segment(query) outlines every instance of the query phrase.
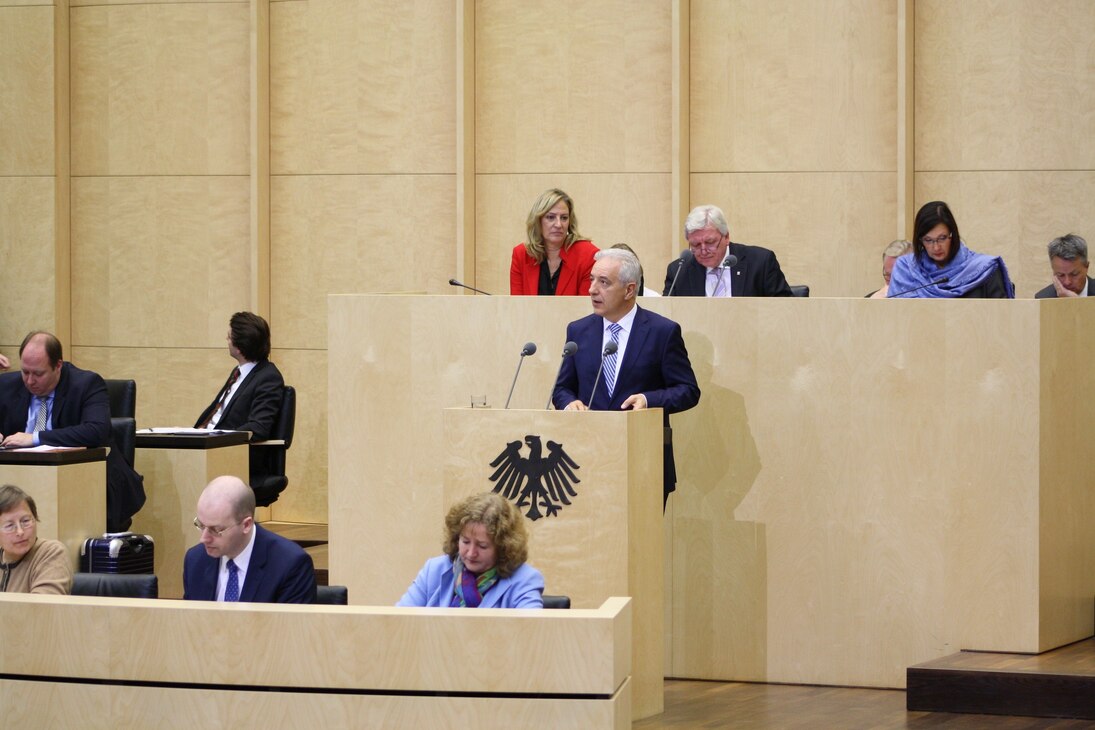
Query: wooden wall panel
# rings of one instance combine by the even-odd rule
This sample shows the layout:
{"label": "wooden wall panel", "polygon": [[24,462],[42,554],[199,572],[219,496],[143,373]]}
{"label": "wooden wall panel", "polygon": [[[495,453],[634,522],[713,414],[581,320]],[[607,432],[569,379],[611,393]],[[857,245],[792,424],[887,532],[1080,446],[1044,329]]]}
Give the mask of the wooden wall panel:
{"label": "wooden wall panel", "polygon": [[495,294],[509,294],[509,270],[512,250],[515,245],[526,240],[525,223],[529,211],[538,196],[549,187],[560,187],[572,197],[581,233],[603,249],[621,241],[627,243],[637,252],[643,265],[647,284],[660,292],[666,265],[686,243],[666,240],[665,232],[672,228],[669,174],[560,174],[550,175],[479,175],[476,182],[477,208],[476,287]]}
{"label": "wooden wall panel", "polygon": [[896,213],[896,176],[888,173],[782,173],[692,174],[691,187],[694,204],[712,203],[720,206],[726,214],[732,240],[773,249],[790,284],[809,284],[812,296],[860,297],[882,286],[881,252],[892,239],[892,228]]}
{"label": "wooden wall panel", "polygon": [[1095,5],[1087,0],[1060,0],[1050,3],[1033,0],[973,0],[953,3],[948,0],[918,0],[916,7],[916,166],[920,171],[983,170],[1090,170],[1095,168],[1095,36]]}
{"label": "wooden wall panel", "polygon": [[411,291],[436,293],[449,290],[447,282],[455,267],[454,235],[455,177],[451,175],[357,175],[349,176],[274,176],[271,187],[272,322],[279,348],[326,348],[326,295],[332,293]]}
{"label": "wooden wall panel", "polygon": [[244,177],[123,177],[119,178],[76,178],[72,186],[73,307],[73,327],[75,343],[103,346],[186,347],[219,347],[223,342],[230,314],[249,307],[248,178]]}
{"label": "wooden wall panel", "polygon": [[0,7],[0,130],[0,175],[52,175],[54,171],[53,27],[54,12],[52,7]]}
{"label": "wooden wall panel", "polygon": [[271,4],[271,169],[274,174],[356,173],[392,172],[455,173],[455,3],[424,0],[402,3],[385,3],[336,0],[329,2],[277,2]]}
{"label": "wooden wall panel", "polygon": [[476,6],[476,168],[479,173],[668,172],[670,168],[671,98],[671,1],[636,3],[623,0],[605,0],[593,3],[580,0],[514,3],[504,0],[480,0]]}
{"label": "wooden wall panel", "polygon": [[55,281],[53,248],[54,234],[54,181],[52,177],[0,177],[0,292],[0,349],[10,360],[13,368],[18,367],[17,349],[25,334],[32,329],[50,329],[54,326],[56,312],[53,296]]}
{"label": "wooden wall panel", "polygon": [[729,2],[691,0],[691,172],[755,171],[891,171],[896,169],[897,56],[896,3],[873,0],[848,0],[840,2],[801,2],[797,0],[733,0]]}
{"label": "wooden wall panel", "polygon": [[[276,349],[271,356],[281,371],[287,385],[293,386],[297,393],[296,423],[293,444],[288,453],[286,471],[289,481],[289,485],[272,507],[273,518],[281,520],[328,523],[328,383],[327,354],[325,350],[300,350]],[[347,402],[346,408],[365,408],[368,404]]]}
{"label": "wooden wall panel", "polygon": [[170,5],[138,5],[79,7],[71,10],[72,175],[196,174],[246,175],[249,169],[248,50],[248,4],[182,3]]}
{"label": "wooden wall panel", "polygon": [[1003,257],[1016,287],[1016,297],[1029,298],[1052,281],[1046,246],[1052,239],[1070,232],[1082,235],[1091,247],[1095,246],[1095,171],[1046,171],[921,172],[916,175],[916,199],[919,205],[935,199],[946,200],[954,213],[963,239],[972,250]]}

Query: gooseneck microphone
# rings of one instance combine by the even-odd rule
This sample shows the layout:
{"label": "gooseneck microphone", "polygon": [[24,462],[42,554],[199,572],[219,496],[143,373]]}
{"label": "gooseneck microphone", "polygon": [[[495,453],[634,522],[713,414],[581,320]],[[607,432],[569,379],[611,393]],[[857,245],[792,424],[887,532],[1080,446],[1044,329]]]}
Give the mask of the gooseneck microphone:
{"label": "gooseneck microphone", "polygon": [[898,294],[887,295],[887,298],[897,298],[920,290],[927,287],[948,282],[950,277],[944,276],[940,278],[910,289],[897,293]]}
{"label": "gooseneck microphone", "polygon": [[587,406],[592,407],[596,389],[599,384],[603,370],[605,358],[617,352],[618,348],[618,343],[613,340],[609,340],[605,345],[602,353],[601,360]]}
{"label": "gooseneck microphone", "polygon": [[449,278],[448,283],[452,286],[461,287],[472,291],[481,294],[489,296],[490,294],[489,292],[483,291],[465,284],[459,281],[454,278]]}
{"label": "gooseneck microphone", "polygon": [[524,346],[521,352],[519,361],[505,405],[505,409],[509,408],[510,402],[521,367],[523,363],[523,359],[527,356],[534,354],[537,350],[536,344],[532,342],[528,342]]}
{"label": "gooseneck microphone", "polygon": [[728,253],[720,266],[720,267],[725,269],[729,269],[737,265],[739,259],[734,255]]}
{"label": "gooseneck microphone", "polygon": [[679,263],[670,287],[667,291],[665,296],[671,296],[677,282],[684,267],[693,260],[694,256],[690,248],[686,248],[680,255],[678,259]]}
{"label": "gooseneck microphone", "polygon": [[552,387],[544,410],[550,410],[552,403],[552,397],[554,392],[555,384],[558,380],[563,364],[567,358],[574,355],[578,349],[578,345],[573,341],[567,341],[564,346],[558,371],[557,372],[556,380],[552,383]]}

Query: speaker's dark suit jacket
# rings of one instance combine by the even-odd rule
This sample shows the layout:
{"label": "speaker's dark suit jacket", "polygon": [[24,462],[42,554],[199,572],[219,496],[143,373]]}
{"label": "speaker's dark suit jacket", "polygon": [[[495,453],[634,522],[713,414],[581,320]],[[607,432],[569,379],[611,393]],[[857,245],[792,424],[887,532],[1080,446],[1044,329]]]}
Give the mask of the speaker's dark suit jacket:
{"label": "speaker's dark suit jacket", "polygon": [[[267,360],[257,363],[234,394],[217,424],[217,429],[252,431],[252,440],[256,441],[269,439],[280,410],[284,387],[283,377],[275,364]],[[195,427],[199,427],[212,413],[223,392],[228,388],[231,377],[231,372],[218,394],[198,418]]]}
{"label": "speaker's dark suit jacket", "polygon": [[[793,296],[774,252],[765,248],[730,242],[726,251],[738,259],[730,274],[731,293],[733,297]],[[707,269],[693,258],[686,264],[672,292],[672,296],[706,296]],[[680,263],[678,258],[668,265],[663,294],[667,296]]]}
{"label": "speaker's dark suit jacket", "polygon": [[[1035,299],[1050,298],[1057,298],[1057,291],[1052,283],[1035,294]],[[1095,280],[1091,277],[1087,277],[1087,291],[1089,296],[1095,295]]]}
{"label": "speaker's dark suit jacket", "polygon": [[[314,603],[316,599],[316,587],[314,566],[311,557],[296,544],[255,524],[256,536],[245,580],[240,592],[240,602],[291,603]],[[203,545],[199,543],[188,550],[184,562],[184,599],[214,601],[216,597],[219,559],[208,555]]]}
{"label": "speaker's dark suit jacket", "polygon": [[692,408],[699,402],[700,391],[688,357],[680,326],[666,318],[638,307],[622,361],[618,366],[613,396],[609,398],[602,376],[593,401],[589,400],[601,361],[604,321],[601,316],[594,314],[568,324],[567,339],[578,344],[578,352],[564,360],[553,394],[553,403],[560,411],[577,398],[593,410],[619,410],[622,403],[633,394],[644,393],[649,408],[662,408],[666,430],[664,458],[664,491],[666,496],[675,489],[676,477],[669,426],[669,415]]}
{"label": "speaker's dark suit jacket", "polygon": [[[62,362],[60,378],[55,389],[50,430],[38,433],[40,444],[54,446],[97,447],[110,446],[107,462],[107,524],[104,528],[111,531],[124,528],[130,517],[142,507],[145,501],[143,478],[127,464],[120,450],[113,446],[108,393],[102,377],[96,373],[80,369],[68,362]],[[32,395],[22,381],[21,372],[0,374],[0,432],[6,435],[25,431]]]}

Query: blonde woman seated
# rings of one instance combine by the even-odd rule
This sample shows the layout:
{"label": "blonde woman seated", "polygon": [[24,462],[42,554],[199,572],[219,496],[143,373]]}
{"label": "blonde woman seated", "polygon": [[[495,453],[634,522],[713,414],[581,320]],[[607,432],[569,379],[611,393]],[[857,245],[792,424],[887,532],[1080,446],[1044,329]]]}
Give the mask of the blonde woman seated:
{"label": "blonde woman seated", "polygon": [[516,245],[511,255],[510,295],[588,296],[593,258],[598,248],[580,235],[572,198],[560,189],[549,189],[539,196],[529,213],[526,222],[527,242]]}
{"label": "blonde woman seated", "polygon": [[466,498],[451,508],[445,519],[444,555],[428,560],[397,606],[476,608],[543,608],[544,577],[527,563],[527,532],[523,516],[511,503],[495,493],[487,492]]}
{"label": "blonde woman seated", "polygon": [[54,594],[63,595],[71,592],[72,573],[68,556],[63,544],[56,540],[38,540],[36,532],[38,519],[35,501],[20,488],[12,485],[4,485],[0,490],[0,585],[0,592]]}

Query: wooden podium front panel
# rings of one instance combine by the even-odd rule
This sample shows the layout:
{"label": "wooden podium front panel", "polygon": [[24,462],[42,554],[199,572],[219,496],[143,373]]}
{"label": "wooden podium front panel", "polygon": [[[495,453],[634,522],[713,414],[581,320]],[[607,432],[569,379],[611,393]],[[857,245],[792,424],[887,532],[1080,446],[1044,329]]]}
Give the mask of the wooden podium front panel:
{"label": "wooden podium front panel", "polygon": [[[664,625],[663,601],[662,458],[663,430],[661,409],[625,413],[536,411],[452,408],[443,413],[445,459],[443,508],[438,515],[414,515],[432,525],[442,525],[449,506],[470,495],[494,489],[492,464],[512,441],[521,443],[520,456],[532,458],[525,436],[538,436],[544,457],[548,457],[548,441],[557,443],[578,466],[573,473],[581,481],[573,486],[576,494],[551,517],[537,504],[537,519],[526,519],[530,537],[528,562],[545,576],[545,593],[570,596],[573,608],[594,608],[611,595],[632,596],[633,616],[633,708],[636,719],[660,713],[663,709]],[[533,511],[531,506],[520,509],[525,514]]]}
{"label": "wooden podium front panel", "polygon": [[102,536],[106,528],[106,461],[97,461],[51,465],[23,465],[8,463],[0,464],[0,484],[11,484],[20,487],[35,500],[39,519],[37,536],[44,539],[57,539],[65,544],[74,573],[78,570],[80,549],[85,539]]}
{"label": "wooden podium front panel", "polygon": [[249,446],[245,444],[210,449],[138,448],[135,453],[136,469],[145,477],[146,504],[134,517],[131,531],[152,536],[155,543],[155,566],[161,598],[181,598],[183,594],[183,561],[187,549],[199,542],[200,536],[193,526],[198,498],[205,487],[213,478],[223,475],[235,475],[248,482]]}

